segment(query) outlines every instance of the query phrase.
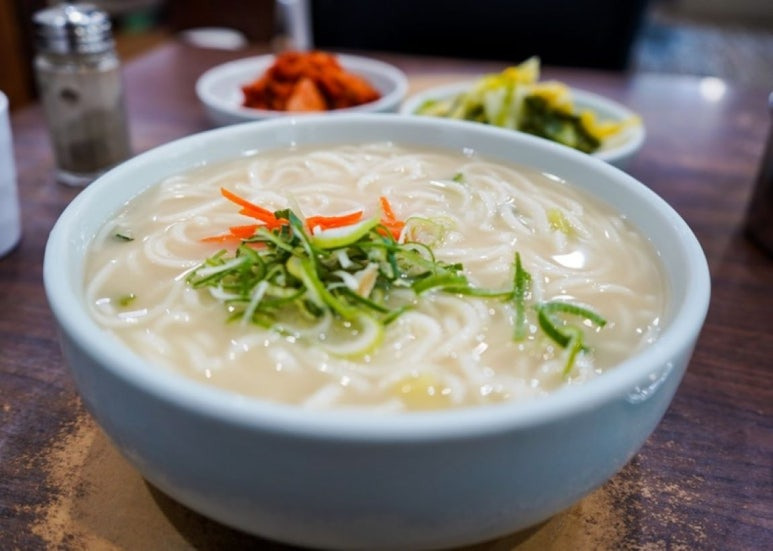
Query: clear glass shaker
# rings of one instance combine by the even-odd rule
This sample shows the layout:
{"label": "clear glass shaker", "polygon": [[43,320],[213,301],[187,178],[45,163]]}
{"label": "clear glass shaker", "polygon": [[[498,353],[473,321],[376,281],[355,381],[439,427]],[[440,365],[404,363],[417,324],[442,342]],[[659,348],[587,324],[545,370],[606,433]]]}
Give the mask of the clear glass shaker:
{"label": "clear glass shaker", "polygon": [[106,13],[88,4],[70,4],[64,3],[39,11],[33,16],[37,51],[35,62],[35,74],[49,129],[55,159],[57,180],[68,185],[87,185],[103,172],[129,157],[131,153],[120,62],[115,50],[110,21]]}

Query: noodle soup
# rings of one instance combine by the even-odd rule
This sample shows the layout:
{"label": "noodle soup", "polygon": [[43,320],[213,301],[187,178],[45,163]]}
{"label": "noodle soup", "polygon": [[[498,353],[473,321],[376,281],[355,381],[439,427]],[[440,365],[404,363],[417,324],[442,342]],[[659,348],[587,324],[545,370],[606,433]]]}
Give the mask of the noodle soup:
{"label": "noodle soup", "polygon": [[[482,158],[471,151],[453,152],[388,143],[266,151],[168,178],[134,199],[97,234],[87,261],[86,296],[94,319],[138,354],[159,365],[240,394],[317,409],[352,408],[398,411],[467,406],[530,398],[596,377],[656,339],[668,295],[660,259],[647,240],[613,210],[555,176]],[[248,241],[254,226],[265,227],[265,220],[254,220],[257,211],[246,204],[272,213],[289,209],[302,220],[336,220],[359,212],[363,220],[341,228],[309,227],[306,239],[323,244],[343,264],[351,263],[352,249],[338,242],[370,219],[379,222],[370,235],[394,240],[394,251],[403,246],[432,272],[437,268],[464,283],[415,292],[397,276],[394,290],[360,286],[390,270],[388,262],[374,262],[351,274],[330,275],[320,296],[349,285],[352,297],[345,306],[368,310],[367,319],[378,319],[379,338],[349,355],[330,342],[363,339],[367,328],[344,324],[344,332],[330,329],[342,312],[320,317],[328,322],[269,321],[254,314],[266,298],[256,287],[248,291],[249,302],[235,311],[233,295],[220,287],[197,285],[235,256],[241,231]],[[314,299],[300,311],[311,318],[319,314]],[[266,243],[254,243],[249,254],[261,255]],[[385,302],[369,306],[379,291]],[[286,300],[300,300],[293,289]]]}

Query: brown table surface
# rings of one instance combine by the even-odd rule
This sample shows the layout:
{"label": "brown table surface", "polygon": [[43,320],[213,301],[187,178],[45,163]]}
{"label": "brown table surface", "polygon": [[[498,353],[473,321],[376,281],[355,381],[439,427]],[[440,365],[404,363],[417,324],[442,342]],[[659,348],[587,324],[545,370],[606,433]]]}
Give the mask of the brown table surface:
{"label": "brown table surface", "polygon": [[[713,294],[708,319],[683,383],[663,420],[641,451],[617,476],[569,510],[532,529],[474,547],[478,549],[773,549],[773,260],[747,241],[742,230],[745,209],[757,171],[768,127],[767,90],[742,89],[730,83],[717,95],[717,83],[694,77],[641,74],[628,75],[546,67],[543,75],[614,98],[641,113],[647,129],[647,141],[627,171],[665,198],[691,225],[705,250],[712,274]],[[11,115],[23,220],[23,239],[15,250],[0,261],[0,549],[217,549],[283,547],[241,534],[199,516],[147,485],[113,448],[82,407],[60,353],[55,327],[44,294],[41,274],[44,246],[53,222],[78,191],[54,183],[52,159],[41,109],[34,105]],[[207,67],[252,53],[195,49],[172,41],[125,65],[125,77],[134,146],[137,152],[210,127],[194,93],[194,82]],[[503,64],[381,55],[407,72],[412,90],[501,68]]]}

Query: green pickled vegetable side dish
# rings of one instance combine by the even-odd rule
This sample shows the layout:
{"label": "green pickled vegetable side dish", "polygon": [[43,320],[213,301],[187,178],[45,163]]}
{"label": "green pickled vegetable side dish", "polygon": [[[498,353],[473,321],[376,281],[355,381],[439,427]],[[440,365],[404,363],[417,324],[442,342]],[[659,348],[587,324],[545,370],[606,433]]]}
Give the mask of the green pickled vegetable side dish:
{"label": "green pickled vegetable side dish", "polygon": [[548,139],[587,153],[597,152],[603,145],[604,140],[620,133],[630,126],[640,124],[638,116],[623,120],[597,120],[596,113],[589,110],[576,111],[569,87],[557,81],[539,81],[540,63],[538,58],[533,57],[516,66],[507,68],[502,73],[486,75],[475,81],[467,91],[447,99],[429,99],[416,109],[415,114],[472,121],[520,131]]}

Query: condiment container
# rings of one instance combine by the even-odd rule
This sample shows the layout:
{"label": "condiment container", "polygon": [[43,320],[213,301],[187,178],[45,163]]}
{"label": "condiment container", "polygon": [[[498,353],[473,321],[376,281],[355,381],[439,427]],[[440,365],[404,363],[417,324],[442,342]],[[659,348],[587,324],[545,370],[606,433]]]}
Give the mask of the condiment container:
{"label": "condiment container", "polygon": [[14,162],[12,136],[9,118],[9,102],[7,96],[0,91],[0,258],[9,252],[17,243],[21,234],[20,212],[17,189],[16,175]]}
{"label": "condiment container", "polygon": [[313,48],[312,28],[311,29],[309,0],[276,0],[276,16],[279,33],[273,40],[273,46],[276,51],[292,50],[301,51],[307,51]]}
{"label": "condiment container", "polygon": [[[773,255],[773,124],[768,132],[767,141],[756,182],[755,188],[752,194],[748,209],[746,224],[746,234],[769,253]],[[771,117],[771,122],[773,123],[773,93],[769,97],[768,106]]]}
{"label": "condiment container", "polygon": [[35,74],[41,99],[47,119],[56,164],[57,180],[70,185],[85,185],[112,166],[128,158],[131,154],[120,61],[116,53],[109,16],[90,4],[65,4],[54,5],[33,15],[37,53],[35,60]]}

